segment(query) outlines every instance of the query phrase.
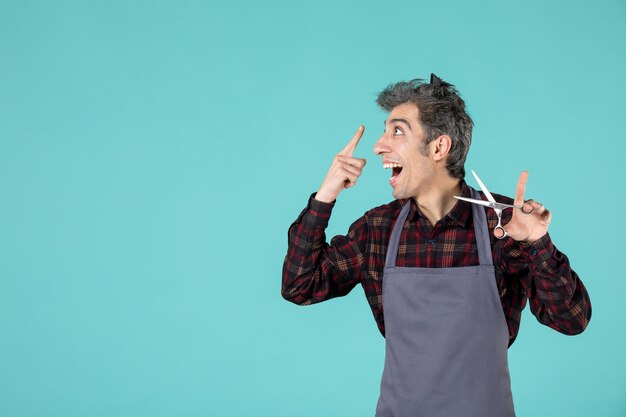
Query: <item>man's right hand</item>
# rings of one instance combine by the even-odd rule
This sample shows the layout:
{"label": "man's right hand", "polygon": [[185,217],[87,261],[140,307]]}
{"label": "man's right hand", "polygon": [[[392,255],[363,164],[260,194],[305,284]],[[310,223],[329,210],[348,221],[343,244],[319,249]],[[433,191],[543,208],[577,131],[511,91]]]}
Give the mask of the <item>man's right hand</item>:
{"label": "man's right hand", "polygon": [[366,163],[366,159],[351,157],[364,131],[364,126],[360,126],[355,134],[343,150],[336,155],[326,176],[315,197],[316,200],[328,203],[333,202],[343,189],[353,187],[360,176]]}

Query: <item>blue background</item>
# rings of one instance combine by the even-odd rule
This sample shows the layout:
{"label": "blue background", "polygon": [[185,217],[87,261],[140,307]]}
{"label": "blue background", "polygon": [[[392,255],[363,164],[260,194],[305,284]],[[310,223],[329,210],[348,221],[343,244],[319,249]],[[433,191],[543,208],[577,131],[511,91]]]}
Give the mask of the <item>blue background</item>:
{"label": "blue background", "polygon": [[594,309],[590,327],[580,336],[567,337],[542,326],[525,310],[519,337],[509,352],[515,402],[519,416],[626,416],[626,389],[623,243],[624,171],[626,96],[626,3],[622,1],[538,1],[339,2],[8,1],[0,0],[0,415],[5,416],[361,416],[374,415],[385,349],[360,286],[346,297],[307,308],[289,304],[280,297],[281,271],[289,227],[321,182],[332,159],[362,123],[367,130],[355,154],[370,160],[358,185],[340,196],[327,234],[346,233],[349,224],[369,208],[392,200],[387,172],[371,151],[387,116],[375,106],[375,94],[391,82],[436,74],[458,86],[475,121],[474,141],[465,167],[477,170],[491,191],[512,196],[520,171],[530,170],[527,196],[538,199],[554,212],[550,233],[589,289]]}

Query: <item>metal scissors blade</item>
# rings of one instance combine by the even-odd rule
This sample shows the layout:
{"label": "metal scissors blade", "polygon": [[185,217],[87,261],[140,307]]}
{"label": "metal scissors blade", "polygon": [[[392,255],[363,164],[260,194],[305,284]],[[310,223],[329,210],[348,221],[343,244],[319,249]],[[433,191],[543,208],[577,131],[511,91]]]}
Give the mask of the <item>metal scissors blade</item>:
{"label": "metal scissors blade", "polygon": [[488,201],[480,200],[459,196],[453,196],[457,199],[484,206],[496,209],[515,208],[521,209],[524,205],[511,205],[507,204]]}
{"label": "metal scissors blade", "polygon": [[476,171],[471,170],[471,171],[480,187],[483,192],[489,201],[493,203],[497,203],[493,197],[486,187],[475,172]]}

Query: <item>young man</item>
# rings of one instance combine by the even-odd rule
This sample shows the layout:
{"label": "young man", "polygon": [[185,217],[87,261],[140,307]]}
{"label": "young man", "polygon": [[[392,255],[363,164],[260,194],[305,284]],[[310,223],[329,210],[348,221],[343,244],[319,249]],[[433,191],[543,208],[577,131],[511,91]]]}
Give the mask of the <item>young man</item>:
{"label": "young man", "polygon": [[[302,306],[348,294],[358,283],[362,285],[380,331],[386,338],[386,358],[376,417],[443,416],[514,417],[506,349],[515,341],[525,303],[530,300],[531,310],[540,322],[570,336],[584,331],[591,316],[591,305],[583,283],[571,268],[567,257],[556,249],[547,233],[552,214],[534,200],[523,200],[528,173],[521,173],[513,203],[524,208],[507,210],[503,219],[506,235],[495,229],[497,218],[493,210],[455,199],[454,195],[485,199],[465,183],[464,163],[470,145],[473,124],[456,89],[433,74],[429,84],[416,80],[389,85],[379,96],[377,103],[389,113],[385,131],[373,148],[382,158],[383,167],[391,170],[390,183],[395,201],[373,209],[352,224],[346,236],[335,236],[328,245],[324,234],[336,198],[343,189],[355,186],[366,161],[352,156],[364,130],[362,126],[342,151],[337,154],[319,190],[311,196],[307,207],[289,229],[289,246],[283,269],[282,296]],[[497,202],[511,203],[512,199],[495,194]]]}

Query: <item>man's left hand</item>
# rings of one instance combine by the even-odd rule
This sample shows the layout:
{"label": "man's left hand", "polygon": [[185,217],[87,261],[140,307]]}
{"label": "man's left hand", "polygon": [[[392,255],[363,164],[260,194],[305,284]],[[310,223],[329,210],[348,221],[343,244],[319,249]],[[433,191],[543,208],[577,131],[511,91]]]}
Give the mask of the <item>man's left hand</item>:
{"label": "man's left hand", "polygon": [[551,220],[551,213],[541,204],[533,200],[524,201],[524,197],[526,185],[528,178],[528,171],[522,171],[517,185],[514,205],[524,205],[523,209],[513,209],[512,217],[509,223],[503,226],[509,236],[514,240],[526,243],[532,243],[538,240],[546,234]]}

